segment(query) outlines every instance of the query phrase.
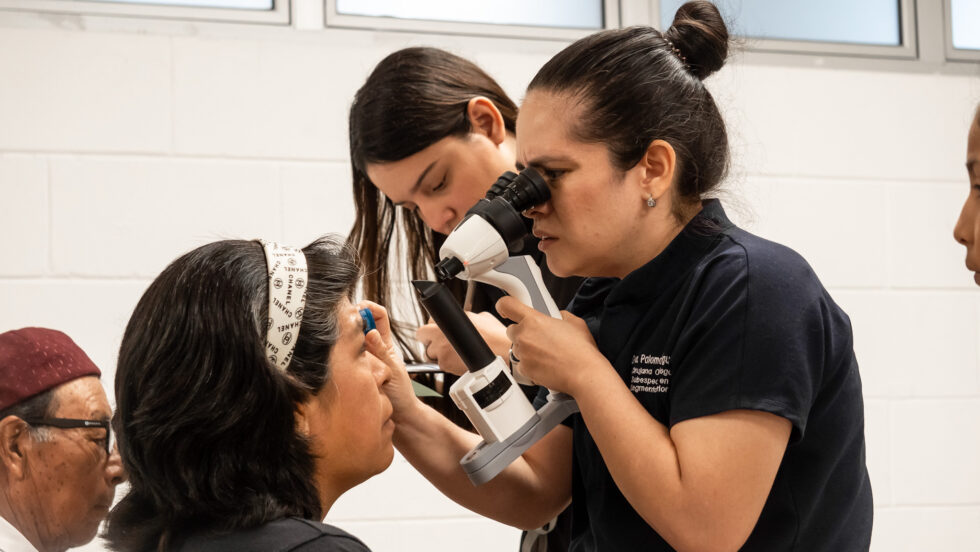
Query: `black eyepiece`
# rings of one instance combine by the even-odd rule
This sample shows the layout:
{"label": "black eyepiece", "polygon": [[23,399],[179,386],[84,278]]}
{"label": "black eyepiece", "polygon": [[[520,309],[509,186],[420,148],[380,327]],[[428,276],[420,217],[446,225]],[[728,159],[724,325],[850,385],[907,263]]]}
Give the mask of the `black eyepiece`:
{"label": "black eyepiece", "polygon": [[[525,219],[521,216],[521,212],[550,199],[550,191],[543,177],[534,168],[528,168],[515,175],[509,171],[500,176],[485,197],[470,209],[464,219],[475,215],[481,217],[491,224],[507,245],[512,254],[521,251],[524,237],[528,232]],[[450,278],[462,270],[462,266],[453,268],[457,271],[451,274],[448,270],[442,274],[437,273],[442,282],[446,276]]]}
{"label": "black eyepiece", "polygon": [[519,173],[498,195],[506,201],[516,210],[520,212],[546,201],[550,198],[550,191],[543,177],[534,168],[528,167]]}
{"label": "black eyepiece", "polygon": [[485,199],[490,200],[498,196],[505,191],[508,186],[512,184],[514,180],[518,175],[510,171],[504,172],[490,188],[486,194]]}

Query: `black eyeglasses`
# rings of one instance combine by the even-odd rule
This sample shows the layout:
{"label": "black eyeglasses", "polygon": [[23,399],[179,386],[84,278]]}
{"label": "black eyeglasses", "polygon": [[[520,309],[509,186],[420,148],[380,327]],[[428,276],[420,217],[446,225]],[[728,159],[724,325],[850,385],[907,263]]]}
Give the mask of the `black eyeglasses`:
{"label": "black eyeglasses", "polygon": [[65,429],[80,428],[102,428],[106,431],[105,444],[105,452],[110,456],[113,449],[114,441],[110,423],[110,420],[92,420],[57,418],[28,418],[23,420],[30,425],[35,426],[45,426]]}

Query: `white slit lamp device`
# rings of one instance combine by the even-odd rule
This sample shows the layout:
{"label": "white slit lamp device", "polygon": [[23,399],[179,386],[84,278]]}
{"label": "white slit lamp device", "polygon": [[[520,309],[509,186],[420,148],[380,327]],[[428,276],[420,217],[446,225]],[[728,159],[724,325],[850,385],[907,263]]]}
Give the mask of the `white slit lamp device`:
{"label": "white slit lamp device", "polygon": [[[573,398],[563,393],[549,392],[547,403],[537,411],[525,396],[504,360],[493,353],[443,283],[455,277],[494,285],[542,313],[560,319],[559,311],[543,283],[539,267],[529,255],[509,256],[510,251],[520,251],[527,228],[519,212],[548,200],[551,193],[542,177],[531,167],[516,175],[511,172],[504,173],[481,200],[471,209],[447,238],[439,252],[440,259],[435,268],[438,281],[414,281],[422,303],[469,370],[450,388],[450,395],[484,439],[460,460],[460,464],[474,485],[485,483],[497,475],[532,445],[579,408]],[[518,361],[512,357],[512,366]]]}

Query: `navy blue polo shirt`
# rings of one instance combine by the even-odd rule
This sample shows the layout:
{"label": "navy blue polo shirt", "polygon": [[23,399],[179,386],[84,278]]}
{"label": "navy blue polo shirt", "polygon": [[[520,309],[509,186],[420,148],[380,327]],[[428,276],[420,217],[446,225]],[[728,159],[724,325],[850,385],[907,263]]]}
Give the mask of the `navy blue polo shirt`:
{"label": "navy blue polo shirt", "polygon": [[[792,423],[791,438],[762,513],[743,551],[845,551],[869,549],[872,523],[872,493],[865,462],[863,399],[849,318],[834,302],[804,259],[792,250],[740,230],[728,220],[719,201],[712,199],[659,256],[621,280],[588,279],[568,309],[587,320],[598,346],[645,409],[667,428],[689,419],[736,409],[762,410],[786,418]],[[574,433],[572,551],[666,551],[672,548],[638,515],[616,486],[580,414],[569,419]]]}

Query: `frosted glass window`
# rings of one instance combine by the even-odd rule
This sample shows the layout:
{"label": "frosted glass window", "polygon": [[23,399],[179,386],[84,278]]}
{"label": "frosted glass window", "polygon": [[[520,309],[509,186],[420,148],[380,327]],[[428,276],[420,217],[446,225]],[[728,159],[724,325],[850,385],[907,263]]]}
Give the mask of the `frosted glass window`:
{"label": "frosted glass window", "polygon": [[586,29],[603,29],[603,0],[536,0],[532,2],[521,0],[471,1],[449,0],[417,0],[410,2],[402,0],[336,0],[337,14],[350,15],[388,17],[406,19],[508,25],[535,26]]}
{"label": "frosted glass window", "polygon": [[96,0],[109,3],[121,3],[151,5],[177,6],[188,7],[211,8],[227,8],[257,10],[272,10],[274,6],[274,0]]}
{"label": "frosted glass window", "polygon": [[950,11],[953,47],[959,49],[980,50],[980,0],[951,0]]}
{"label": "frosted glass window", "polygon": [[[741,36],[766,39],[893,46],[901,46],[901,13],[899,0],[716,0],[716,4],[732,32]],[[678,8],[683,4],[685,0],[661,0],[661,20],[664,28],[669,27]],[[961,0],[965,3],[977,4],[980,0]],[[973,19],[975,30],[977,19]]]}

